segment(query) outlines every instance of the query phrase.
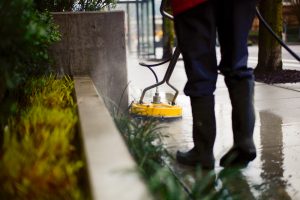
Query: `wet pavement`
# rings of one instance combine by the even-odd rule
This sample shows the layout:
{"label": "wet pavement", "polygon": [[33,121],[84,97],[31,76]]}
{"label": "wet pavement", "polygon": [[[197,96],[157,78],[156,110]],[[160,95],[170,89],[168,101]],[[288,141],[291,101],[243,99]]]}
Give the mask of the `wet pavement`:
{"label": "wet pavement", "polygon": [[[300,134],[300,84],[293,84],[289,86],[282,85],[268,85],[260,83],[256,83],[255,90],[255,101],[256,123],[254,133],[254,137],[258,155],[256,159],[248,165],[248,167],[240,171],[240,175],[232,184],[233,189],[245,199],[276,199],[280,200],[291,199],[300,199]],[[177,150],[187,150],[193,147],[192,136],[192,119],[189,98],[184,96],[182,92],[186,79],[182,61],[179,61],[170,82],[179,89],[180,93],[177,99],[177,104],[183,106],[183,115],[181,119],[175,121],[162,123],[165,127],[162,132],[168,136],[164,138],[164,144],[171,155],[175,156]],[[217,89],[215,93],[216,101],[215,109],[217,124],[217,136],[214,148],[214,152],[216,160],[215,170],[217,174],[224,169],[218,165],[220,158],[231,148],[233,141],[231,126],[231,107],[227,89],[220,74],[217,85]],[[130,58],[128,64],[128,78],[130,82],[130,100],[138,99],[142,89],[154,83],[154,78],[149,70],[138,66],[136,59]],[[195,169],[179,165],[175,160],[171,159],[166,162],[182,182],[187,189],[191,189],[192,185],[196,180]],[[161,79],[167,66],[162,66],[155,69]],[[160,90],[161,94],[174,92],[164,85]],[[148,93],[148,96],[152,96],[153,91]]]}

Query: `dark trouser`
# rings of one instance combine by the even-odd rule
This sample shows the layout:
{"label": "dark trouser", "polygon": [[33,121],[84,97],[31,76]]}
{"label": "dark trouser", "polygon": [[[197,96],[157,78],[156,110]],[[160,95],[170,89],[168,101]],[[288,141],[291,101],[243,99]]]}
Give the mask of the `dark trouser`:
{"label": "dark trouser", "polygon": [[[255,13],[256,0],[208,0],[208,1],[175,17],[175,27],[179,46],[184,60],[188,81],[185,87],[184,91],[186,95],[194,97],[203,96],[208,96],[213,94],[216,88],[217,72],[219,70],[224,74],[225,80],[234,79],[253,79],[253,70],[247,67],[248,52],[247,47],[247,38]],[[219,66],[217,65],[215,49],[216,41],[216,34],[217,32],[221,48],[221,61]]]}
{"label": "dark trouser", "polygon": [[[216,88],[216,84],[218,73],[218,69],[225,77],[225,82],[228,88],[232,105],[232,119],[234,138],[234,146],[246,152],[255,152],[255,147],[253,141],[253,131],[255,118],[253,105],[254,83],[253,70],[247,67],[248,54],[247,43],[247,39],[253,20],[255,13],[256,0],[208,0],[208,1],[175,17],[175,26],[179,47],[182,53],[188,80],[184,89],[185,94],[192,98],[199,97],[212,96]],[[217,64],[215,48],[216,42],[216,34],[217,32],[221,48],[221,60],[219,66]]]}

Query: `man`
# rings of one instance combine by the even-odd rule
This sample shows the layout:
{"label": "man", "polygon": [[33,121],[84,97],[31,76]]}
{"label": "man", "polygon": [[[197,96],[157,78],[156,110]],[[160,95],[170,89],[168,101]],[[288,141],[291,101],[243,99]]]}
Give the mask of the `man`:
{"label": "man", "polygon": [[[193,136],[194,146],[189,152],[177,152],[177,159],[179,163],[190,165],[200,165],[204,168],[210,169],[214,168],[215,161],[213,153],[213,148],[216,135],[216,126],[214,108],[214,92],[216,88],[217,75],[218,70],[224,75],[226,85],[228,89],[232,106],[232,124],[234,140],[234,146],[220,159],[220,165],[224,167],[237,166],[245,166],[256,157],[256,149],[253,140],[253,132],[255,120],[253,101],[254,89],[254,81],[253,70],[247,67],[248,52],[247,45],[247,40],[248,34],[251,28],[255,12],[256,0],[172,0],[174,16],[175,28],[178,41],[178,45],[182,53],[188,80],[184,89],[185,95],[190,96],[193,119]],[[217,64],[215,48],[216,37],[217,32],[221,48],[221,60],[219,66]]]}

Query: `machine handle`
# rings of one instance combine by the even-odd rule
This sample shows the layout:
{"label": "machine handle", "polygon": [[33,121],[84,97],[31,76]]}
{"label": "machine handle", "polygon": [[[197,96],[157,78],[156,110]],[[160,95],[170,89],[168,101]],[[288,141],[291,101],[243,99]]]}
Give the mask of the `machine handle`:
{"label": "machine handle", "polygon": [[164,10],[165,8],[165,6],[166,0],[162,0],[160,7],[160,11],[161,15],[171,20],[174,20],[174,16],[170,14]]}

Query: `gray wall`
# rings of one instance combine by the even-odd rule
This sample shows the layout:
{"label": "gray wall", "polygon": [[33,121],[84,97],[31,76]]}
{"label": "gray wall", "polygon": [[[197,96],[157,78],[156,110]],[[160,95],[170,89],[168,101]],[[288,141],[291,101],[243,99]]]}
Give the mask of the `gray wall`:
{"label": "gray wall", "polygon": [[[54,18],[55,23],[59,25],[59,29],[62,35],[62,40],[53,46],[50,50],[51,53],[54,57],[56,68],[60,74],[80,75],[90,75],[98,91],[106,103],[106,105],[110,107],[112,102],[119,104],[122,93],[126,88],[127,78],[125,36],[124,11],[114,11],[112,12],[74,12],[52,13]],[[127,89],[120,105],[122,110],[127,108],[128,104],[128,96]]]}

